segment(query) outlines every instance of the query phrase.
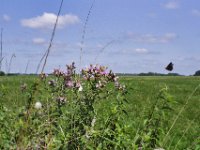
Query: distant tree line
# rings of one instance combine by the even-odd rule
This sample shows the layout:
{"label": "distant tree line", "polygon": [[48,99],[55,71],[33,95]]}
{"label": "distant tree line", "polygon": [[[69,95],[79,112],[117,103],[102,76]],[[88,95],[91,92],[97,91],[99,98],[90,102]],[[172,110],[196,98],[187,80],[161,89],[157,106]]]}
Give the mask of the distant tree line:
{"label": "distant tree line", "polygon": [[151,72],[147,72],[149,73],[140,73],[136,74],[132,73],[134,74],[130,73],[117,73],[118,76],[183,76],[177,73],[170,73],[166,74]]}
{"label": "distant tree line", "polygon": [[4,76],[6,74],[2,71],[0,71],[0,76]]}
{"label": "distant tree line", "polygon": [[[149,72],[147,73],[137,73],[139,74],[133,73],[117,73],[118,76],[184,76],[177,73],[170,73],[166,74],[153,72]],[[38,75],[36,74],[31,74],[33,73],[29,74],[25,74],[15,73],[10,73],[6,74],[5,72],[1,71],[0,72],[0,76],[5,76],[5,75],[9,76],[24,75]],[[196,71],[194,75],[192,76],[200,76],[200,70]],[[51,75],[50,73],[49,75]]]}
{"label": "distant tree line", "polygon": [[200,76],[200,70],[199,70],[195,72],[194,76]]}

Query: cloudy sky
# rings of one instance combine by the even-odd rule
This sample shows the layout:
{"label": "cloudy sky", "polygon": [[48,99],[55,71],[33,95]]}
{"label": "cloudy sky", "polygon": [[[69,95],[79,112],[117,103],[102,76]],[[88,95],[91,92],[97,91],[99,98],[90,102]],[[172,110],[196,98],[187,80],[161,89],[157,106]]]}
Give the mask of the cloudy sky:
{"label": "cloudy sky", "polygon": [[[93,0],[64,0],[64,1],[52,47],[45,71],[50,73],[55,68],[65,68],[65,65],[75,61],[77,67],[85,67],[91,64],[97,64],[106,65],[115,72],[133,73],[146,72],[153,72],[168,73],[164,68],[171,60],[174,64],[174,72],[186,75],[194,74],[195,71],[200,69],[200,0],[104,0],[96,0],[89,16],[86,28],[84,43],[81,43],[85,21],[91,6]],[[60,0],[0,0],[0,28],[3,28],[3,60],[2,67],[5,72],[8,68],[10,59],[14,53],[17,56],[12,59],[10,71],[24,73],[28,64],[27,73],[35,73],[39,61],[48,47],[56,17],[60,4]],[[80,66],[80,54],[82,57]],[[80,50],[82,46],[82,55]]]}

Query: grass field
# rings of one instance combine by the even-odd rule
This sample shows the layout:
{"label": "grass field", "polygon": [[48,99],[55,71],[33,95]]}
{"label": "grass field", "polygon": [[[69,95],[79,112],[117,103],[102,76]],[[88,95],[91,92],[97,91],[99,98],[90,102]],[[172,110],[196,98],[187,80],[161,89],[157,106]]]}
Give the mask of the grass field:
{"label": "grass field", "polygon": [[[183,136],[179,145],[176,149],[185,149],[195,141],[200,135],[200,96],[200,87],[193,93],[195,89],[199,86],[199,77],[137,77],[135,78],[128,78],[124,79],[128,86],[132,88],[131,92],[129,95],[129,100],[131,104],[129,110],[130,108],[130,114],[132,109],[138,109],[138,115],[142,118],[145,112],[150,110],[151,105],[156,98],[155,97],[159,90],[165,86],[167,86],[169,90],[168,92],[172,97],[175,102],[173,107],[174,109],[170,115],[168,119],[169,123],[168,125],[172,125],[173,122],[182,108],[184,108],[172,131],[171,130],[169,141],[167,148],[170,144],[175,145],[177,144],[177,140],[180,139],[180,136]],[[192,123],[191,127],[188,130],[187,129],[188,125]],[[174,147],[169,147],[169,149],[174,149]],[[186,130],[187,132],[183,135]]]}
{"label": "grass field", "polygon": [[[159,141],[164,149],[181,149],[179,150],[186,149],[196,149],[194,150],[200,149],[200,138],[200,89],[199,85],[200,77],[156,77],[150,76],[152,77],[120,77],[120,82],[124,83],[128,90],[127,98],[128,102],[126,105],[126,111],[128,115],[124,117],[127,124],[127,131],[129,134],[129,142],[135,140],[140,129],[143,126],[145,119],[151,111],[154,104],[158,98],[159,91],[162,89],[167,87],[167,92],[172,102],[172,110],[165,116],[165,120],[167,120],[163,126],[165,131],[169,131],[166,137],[166,133],[159,138],[163,139]],[[28,86],[32,83],[38,79],[33,76],[6,76],[4,77],[0,77],[0,102],[8,109],[14,112],[25,105],[27,102],[27,97],[21,92],[20,87],[25,82]],[[109,100],[103,104],[95,106],[99,108],[99,112],[105,112],[105,109],[109,109]]]}

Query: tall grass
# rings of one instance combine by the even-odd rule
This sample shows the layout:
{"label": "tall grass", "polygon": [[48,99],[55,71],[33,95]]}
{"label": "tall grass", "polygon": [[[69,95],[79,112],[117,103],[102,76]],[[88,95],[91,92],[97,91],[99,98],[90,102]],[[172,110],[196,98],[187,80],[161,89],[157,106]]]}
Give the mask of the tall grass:
{"label": "tall grass", "polygon": [[79,64],[79,68],[83,68],[81,67],[82,63],[83,47],[85,42],[85,38],[87,29],[87,25],[89,20],[89,18],[92,12],[93,6],[94,8],[95,0],[93,0],[92,4],[91,5],[85,20],[82,33],[81,40],[80,55],[79,62],[80,60]]}
{"label": "tall grass", "polygon": [[[163,146],[165,146],[168,139],[168,136],[170,132],[174,127],[174,126],[179,118],[181,114],[182,114],[185,109],[185,108],[187,105],[189,101],[195,93],[196,93],[200,86],[200,83],[192,92],[188,97],[186,100],[185,104],[183,105],[176,117],[171,126],[166,134],[165,139],[164,137],[162,144],[163,142]],[[185,134],[184,132],[183,136]],[[193,123],[193,120],[192,121]]]}
{"label": "tall grass", "polygon": [[38,67],[37,65],[36,75],[38,73],[40,66],[44,58],[44,62],[42,68],[41,73],[43,73],[46,65],[49,54],[52,46],[53,40],[55,35],[58,22],[62,7],[63,3],[63,0],[61,0],[60,6],[58,11],[55,23],[53,29],[50,40],[48,48],[44,54],[39,62]]}

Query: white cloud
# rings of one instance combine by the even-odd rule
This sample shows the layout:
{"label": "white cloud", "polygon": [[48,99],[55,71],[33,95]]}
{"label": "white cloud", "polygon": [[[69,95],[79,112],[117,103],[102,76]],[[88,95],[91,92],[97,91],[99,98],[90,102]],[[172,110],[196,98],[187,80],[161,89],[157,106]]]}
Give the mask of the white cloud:
{"label": "white cloud", "polygon": [[[26,27],[38,29],[52,29],[55,23],[57,16],[56,14],[52,13],[45,13],[47,12],[43,13],[43,15],[32,18],[26,19],[21,20],[21,25]],[[60,28],[64,28],[66,26],[78,23],[79,21],[79,20],[78,16],[70,14],[67,14],[59,16],[58,25],[57,27]]]}
{"label": "white cloud", "polygon": [[196,16],[200,16],[200,10],[194,9],[192,10],[192,14]]}
{"label": "white cloud", "polygon": [[146,53],[144,54],[148,53],[148,50],[144,48],[136,48],[135,51],[137,53],[143,54]]}
{"label": "white cloud", "polygon": [[42,44],[45,44],[46,42],[46,40],[42,38],[35,38],[31,41],[35,44],[40,44],[38,45]]}
{"label": "white cloud", "polygon": [[3,20],[8,22],[9,21],[11,20],[10,16],[9,16],[6,14],[3,15]]}
{"label": "white cloud", "polygon": [[129,32],[130,33],[126,33],[128,34],[126,35],[128,39],[131,39],[136,42],[149,43],[168,43],[172,41],[177,38],[177,35],[174,33],[166,33],[162,35],[158,35],[148,34],[140,35]]}
{"label": "white cloud", "polygon": [[165,8],[168,9],[175,9],[179,8],[179,3],[174,1],[170,1],[172,2],[169,2],[165,4],[164,5]]}

